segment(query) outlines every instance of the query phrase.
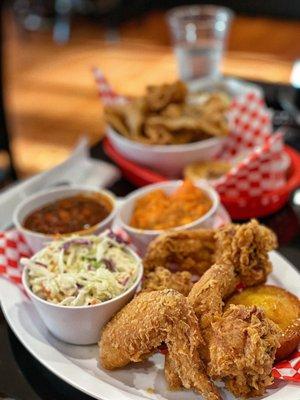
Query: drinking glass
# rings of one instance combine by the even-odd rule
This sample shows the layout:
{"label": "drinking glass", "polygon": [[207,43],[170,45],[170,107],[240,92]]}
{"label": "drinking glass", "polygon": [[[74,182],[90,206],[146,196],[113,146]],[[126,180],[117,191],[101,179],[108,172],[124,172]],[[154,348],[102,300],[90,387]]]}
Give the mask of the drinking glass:
{"label": "drinking glass", "polygon": [[171,9],[167,14],[167,19],[170,29],[174,45],[174,49],[178,64],[180,77],[186,81],[202,78],[218,78],[220,74],[220,66],[226,44],[227,35],[233,16],[233,12],[228,8],[209,5],[184,6]]}

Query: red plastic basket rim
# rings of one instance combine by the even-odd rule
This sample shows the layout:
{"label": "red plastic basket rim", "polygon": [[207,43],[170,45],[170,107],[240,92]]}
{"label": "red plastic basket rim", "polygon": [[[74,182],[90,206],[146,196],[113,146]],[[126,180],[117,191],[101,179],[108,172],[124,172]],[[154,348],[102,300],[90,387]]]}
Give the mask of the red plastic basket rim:
{"label": "red plastic basket rim", "polygon": [[[224,195],[221,196],[223,202],[233,203],[237,203],[238,200],[245,200],[243,201],[258,199],[262,197],[283,196],[288,194],[300,184],[300,154],[296,150],[285,144],[285,151],[291,159],[291,173],[286,184],[282,187],[273,191],[264,192],[263,195],[255,196],[246,196],[232,197]],[[152,183],[168,180],[168,178],[153,171],[146,167],[137,164],[127,159],[117,152],[109,140],[105,137],[103,144],[105,150],[111,158],[119,164],[121,168],[124,168],[138,176],[147,182]]]}

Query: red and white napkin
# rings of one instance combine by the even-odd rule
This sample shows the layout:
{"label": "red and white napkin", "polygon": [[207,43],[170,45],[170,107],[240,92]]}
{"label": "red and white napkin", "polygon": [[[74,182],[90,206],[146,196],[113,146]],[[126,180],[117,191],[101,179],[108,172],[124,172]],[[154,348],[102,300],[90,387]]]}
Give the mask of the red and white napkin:
{"label": "red and white napkin", "polygon": [[[0,276],[4,277],[20,287],[21,290],[22,288],[21,278],[22,272],[20,262],[21,257],[30,257],[32,254],[28,246],[21,235],[15,230],[12,230],[4,232],[0,232]],[[283,361],[273,367],[273,374],[274,378],[288,381],[299,382],[300,384],[300,348],[299,351],[294,353],[289,360]],[[122,239],[128,241],[129,239],[123,231],[118,229],[113,231],[122,237]]]}
{"label": "red and white napkin", "polygon": [[6,278],[16,284],[22,286],[21,280],[22,272],[20,261],[21,257],[29,257],[33,254],[30,249],[26,243],[23,237],[18,231],[14,230],[8,230],[10,231],[0,232],[0,275]]}
{"label": "red and white napkin", "polygon": [[[276,190],[283,186],[286,182],[287,159],[283,149],[283,141],[281,132],[273,134],[272,129],[272,111],[267,108],[260,91],[252,87],[241,94],[234,97],[228,111],[227,116],[230,130],[230,134],[226,140],[223,149],[217,158],[227,160],[234,161],[234,166],[227,174],[212,183],[221,195],[235,199],[241,203],[247,199],[255,197],[261,197],[261,201],[272,201],[272,199],[261,196],[265,193]],[[119,104],[130,100],[116,93],[100,70],[94,68],[94,74],[100,99],[106,105]]]}
{"label": "red and white napkin", "polygon": [[221,152],[218,157],[220,159],[237,160],[234,167],[214,184],[220,194],[229,197],[238,199],[261,196],[265,193],[278,189],[286,183],[286,171],[288,167],[285,154],[282,133],[278,132],[272,135],[272,113],[266,106],[260,92],[252,89],[247,92],[234,98],[231,104],[227,116],[229,124],[230,133]]}
{"label": "red and white napkin", "polygon": [[94,76],[98,91],[99,96],[104,105],[110,105],[126,103],[128,100],[128,98],[117,93],[114,90],[107,80],[102,72],[98,68],[94,68],[93,71]]}

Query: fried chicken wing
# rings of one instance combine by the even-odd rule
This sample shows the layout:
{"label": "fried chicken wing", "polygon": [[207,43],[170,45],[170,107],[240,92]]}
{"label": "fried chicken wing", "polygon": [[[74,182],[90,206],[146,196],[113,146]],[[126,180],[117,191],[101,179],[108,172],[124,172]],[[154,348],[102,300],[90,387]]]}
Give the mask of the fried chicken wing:
{"label": "fried chicken wing", "polygon": [[184,296],[173,290],[143,292],[135,298],[118,313],[104,328],[99,345],[100,349],[100,359],[103,367],[110,370],[124,366],[132,362],[142,361],[152,353],[164,342],[168,348],[168,357],[166,378],[171,387],[181,385],[188,389],[193,388],[202,395],[205,400],[220,400],[221,398],[217,390],[207,376],[198,352],[199,345],[203,340],[200,333],[196,316],[192,308]]}
{"label": "fried chicken wing", "polygon": [[192,275],[187,271],[182,271],[174,273],[171,272],[167,269],[162,267],[159,267],[145,275],[142,285],[142,290],[145,291],[161,290],[166,289],[173,289],[186,296],[188,295],[193,285],[192,279]]}
{"label": "fried chicken wing", "polygon": [[214,263],[215,245],[214,230],[200,229],[196,230],[171,232],[160,236],[150,243],[143,261],[145,273],[154,270],[157,266],[161,266],[173,271],[179,270],[184,271],[189,271],[197,274],[200,276]]}
{"label": "fried chicken wing", "polygon": [[265,390],[273,381],[271,373],[276,351],[279,345],[280,332],[277,326],[270,320],[266,318],[263,311],[254,306],[250,307],[231,305],[229,309],[212,325],[212,333],[209,344],[210,352],[210,361],[208,367],[209,375],[214,379],[223,379],[227,388],[237,397],[246,397],[259,396],[264,394]]}

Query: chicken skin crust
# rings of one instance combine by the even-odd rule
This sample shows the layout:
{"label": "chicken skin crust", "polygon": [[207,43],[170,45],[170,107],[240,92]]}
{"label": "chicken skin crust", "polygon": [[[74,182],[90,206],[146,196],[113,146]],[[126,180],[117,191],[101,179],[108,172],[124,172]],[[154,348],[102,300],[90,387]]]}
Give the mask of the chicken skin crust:
{"label": "chicken skin crust", "polygon": [[230,264],[214,264],[200,279],[192,288],[188,296],[189,303],[193,308],[196,314],[201,331],[205,339],[207,339],[211,328],[211,324],[222,315],[224,305],[223,300],[234,292],[239,281],[235,273],[234,265]]}
{"label": "chicken skin crust", "polygon": [[225,310],[232,304],[248,306],[256,306],[264,310],[267,317],[275,323],[281,329],[280,347],[277,351],[276,356],[276,360],[284,359],[295,350],[300,342],[300,300],[298,297],[282,288],[270,285],[261,285],[249,288],[248,288],[239,293],[232,296],[227,302]]}
{"label": "chicken skin crust", "polygon": [[100,349],[100,360],[103,367],[110,370],[122,367],[132,362],[141,362],[150,355],[163,343],[167,344],[168,354],[166,378],[171,388],[182,386],[187,389],[193,389],[203,396],[204,400],[221,400],[220,394],[208,377],[198,351],[199,345],[203,340],[200,333],[197,318],[192,308],[188,303],[187,298],[174,290],[167,289],[162,291],[143,292],[136,297],[128,304],[104,327],[99,345]]}
{"label": "chicken skin crust", "polygon": [[214,258],[216,243],[214,230],[202,229],[196,230],[171,232],[160,236],[152,241],[148,247],[146,254],[143,260],[145,274],[153,270],[158,266],[166,268],[172,272],[177,271],[189,271],[200,276],[214,263]]}
{"label": "chicken skin crust", "polygon": [[[236,396],[246,397],[262,395],[273,380],[271,373],[276,351],[280,345],[279,339],[280,331],[274,323],[266,318],[264,312],[254,307],[247,307],[240,305],[223,313],[223,300],[234,292],[237,284],[241,282],[238,267],[228,263],[226,264],[215,264],[207,271],[193,287],[188,297],[189,302],[197,315],[200,329],[206,344],[200,343],[199,352],[208,365],[208,373],[212,379],[223,379],[228,389]],[[251,270],[250,265],[246,276],[251,277]],[[254,268],[254,279],[258,270]]]}
{"label": "chicken skin crust", "polygon": [[277,240],[275,234],[268,228],[260,224],[256,220],[252,220],[248,223],[239,225],[237,224],[229,224],[216,231],[215,235],[216,243],[216,253],[215,255],[216,263],[230,263],[234,266],[236,274],[238,275],[240,283],[247,287],[257,285],[265,282],[268,275],[272,270],[272,266],[269,260],[268,252],[277,248]]}
{"label": "chicken skin crust", "polygon": [[167,269],[163,267],[156,267],[155,270],[148,272],[144,277],[142,284],[142,290],[145,291],[161,290],[166,289],[173,289],[186,296],[188,295],[193,285],[191,272],[185,271],[180,271],[173,273]]}
{"label": "chicken skin crust", "polygon": [[276,351],[279,346],[280,331],[276,325],[266,317],[263,311],[254,306],[250,307],[231,305],[229,309],[218,319],[212,325],[212,332],[209,344],[210,352],[210,361],[208,365],[208,370],[209,374],[212,379],[221,379],[225,382],[226,388],[238,398],[243,397],[245,398],[264,395],[267,386],[272,384],[273,380],[271,373]]}
{"label": "chicken skin crust", "polygon": [[223,306],[223,301],[234,292],[238,284],[245,286],[252,286],[264,282],[271,271],[272,267],[269,259],[268,252],[276,247],[276,239],[274,234],[267,228],[261,225],[253,219],[250,223],[241,225],[235,225],[231,224],[222,228],[215,234],[217,242],[216,263],[204,273],[197,283],[195,283],[189,294],[188,299],[194,310],[198,318],[201,330],[205,329],[210,326],[214,319],[222,314]]}
{"label": "chicken skin crust", "polygon": [[272,268],[267,252],[276,247],[276,237],[269,229],[260,225],[254,220],[247,224],[239,225],[228,225],[215,232],[216,244],[216,264],[207,270],[191,290],[188,296],[188,300],[195,312],[199,322],[199,328],[207,345],[200,344],[199,350],[208,365],[208,373],[212,379],[223,379],[228,389],[236,396],[246,397],[262,395],[272,382],[271,373],[276,351],[280,345],[279,343],[280,331],[276,325],[267,319],[263,311],[253,307],[247,307],[240,305],[223,313],[224,301],[235,292],[237,285],[250,286],[257,285],[265,281]]}
{"label": "chicken skin crust", "polygon": [[229,224],[217,230],[200,229],[196,230],[172,232],[159,236],[150,243],[143,261],[145,273],[144,288],[148,290],[159,290],[170,288],[177,290],[186,296],[191,287],[191,277],[188,272],[192,273],[200,277],[215,263],[226,264],[230,263],[234,266],[236,274],[238,274],[240,283],[247,287],[256,285],[264,282],[271,271],[272,267],[268,257],[268,252],[276,248],[278,242],[273,232],[265,226],[259,224],[255,219],[245,224]]}

